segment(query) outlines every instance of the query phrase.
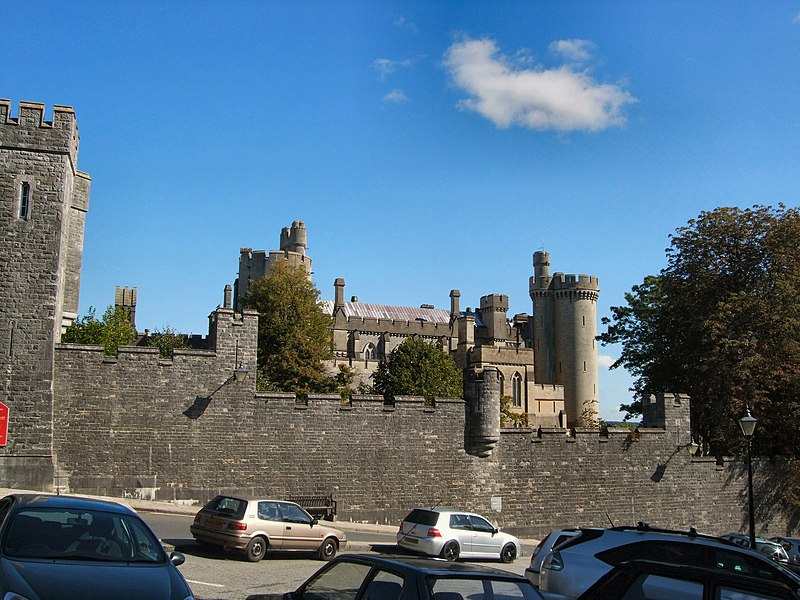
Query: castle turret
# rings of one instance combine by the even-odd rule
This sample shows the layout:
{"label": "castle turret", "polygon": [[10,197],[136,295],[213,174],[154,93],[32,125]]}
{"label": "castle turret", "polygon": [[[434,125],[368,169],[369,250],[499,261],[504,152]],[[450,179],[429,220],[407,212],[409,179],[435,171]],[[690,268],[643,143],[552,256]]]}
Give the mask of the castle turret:
{"label": "castle turret", "polygon": [[488,366],[482,369],[471,368],[464,371],[464,391],[466,404],[467,438],[467,446],[466,451],[470,454],[483,458],[489,457],[500,439],[501,375],[500,370],[493,366]]}
{"label": "castle turret", "polygon": [[11,101],[0,99],[0,203],[3,212],[0,221],[0,264],[13,266],[0,287],[0,369],[0,401],[7,405],[12,416],[8,422],[7,444],[0,455],[0,482],[27,489],[51,489],[53,482],[52,438],[52,409],[53,352],[62,332],[77,317],[85,219],[89,201],[90,177],[77,169],[79,135],[74,111],[68,106],[53,106],[51,121],[44,121],[45,105],[38,103],[20,102],[18,118],[11,117]]}
{"label": "castle turret", "polygon": [[537,251],[534,255],[534,276],[530,281],[530,294],[533,301],[534,363],[536,382],[542,384],[564,385],[564,402],[569,426],[586,425],[596,422],[599,414],[598,385],[596,304],[599,296],[599,280],[594,276],[557,273],[551,277],[549,273],[549,253]]}
{"label": "castle turret", "polygon": [[485,330],[484,340],[486,344],[491,345],[500,346],[504,345],[508,337],[508,331],[507,314],[509,305],[507,295],[497,294],[492,294],[481,297],[479,311],[481,315],[481,320]]}

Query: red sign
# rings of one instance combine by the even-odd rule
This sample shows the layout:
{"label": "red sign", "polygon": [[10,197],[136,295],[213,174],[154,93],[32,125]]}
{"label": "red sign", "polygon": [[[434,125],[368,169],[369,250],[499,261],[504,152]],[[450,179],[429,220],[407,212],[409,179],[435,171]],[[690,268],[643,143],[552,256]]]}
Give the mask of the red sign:
{"label": "red sign", "polygon": [[0,403],[0,446],[5,446],[7,443],[7,437],[9,417],[9,409],[7,405],[1,402]]}

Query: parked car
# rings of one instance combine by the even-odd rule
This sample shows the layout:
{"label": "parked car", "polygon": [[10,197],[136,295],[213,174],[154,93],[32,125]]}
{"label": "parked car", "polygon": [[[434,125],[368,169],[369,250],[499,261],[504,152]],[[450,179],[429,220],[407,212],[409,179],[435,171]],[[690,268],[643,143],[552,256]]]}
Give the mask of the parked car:
{"label": "parked car", "polygon": [[779,536],[769,538],[769,540],[780,544],[786,551],[789,558],[789,563],[793,565],[800,565],[800,539]]}
{"label": "parked car", "polygon": [[[757,537],[755,538],[756,546],[756,550],[775,561],[785,565],[789,564],[789,558],[788,554],[781,544],[774,541]],[[750,541],[749,536],[737,533],[723,534],[720,538],[746,548],[750,548]]]}
{"label": "parked car", "polygon": [[399,547],[417,553],[444,558],[450,562],[460,558],[497,558],[505,563],[512,563],[521,553],[521,545],[518,539],[512,535],[502,532],[485,518],[477,514],[467,512],[434,508],[415,508],[402,520],[397,535],[397,543]]}
{"label": "parked car", "polygon": [[525,571],[525,575],[537,588],[539,584],[541,566],[544,559],[551,550],[557,547],[565,541],[581,533],[579,528],[568,528],[566,529],[558,529],[551,532],[544,538],[543,538],[533,550],[529,566]]}
{"label": "parked car", "polygon": [[555,599],[576,598],[589,588],[592,584],[618,564],[635,559],[659,561],[683,565],[702,566],[747,574],[769,581],[776,581],[786,584],[794,592],[800,591],[800,577],[759,553],[730,543],[713,536],[700,534],[693,529],[686,531],[677,531],[651,528],[645,524],[641,523],[635,527],[593,528],[582,529],[581,534],[565,542],[558,548],[550,552],[542,564],[539,588],[546,597]]}
{"label": "parked car", "polygon": [[176,567],[184,562],[184,556],[176,551],[168,556],[156,536],[141,518],[130,508],[114,502],[79,497],[36,494],[13,494],[0,499],[0,598],[12,600],[109,600],[193,600],[193,595],[186,581]]}
{"label": "parked car", "polygon": [[206,504],[196,515],[190,530],[194,538],[199,542],[221,547],[226,550],[241,551],[249,562],[259,562],[268,550],[315,552],[320,560],[331,560],[339,549],[346,548],[347,540],[345,533],[333,527],[323,525],[296,503],[280,500],[242,497],[229,495],[218,495]]}
{"label": "parked car", "polygon": [[342,554],[319,570],[295,591],[285,594],[251,595],[246,600],[316,600],[341,598],[363,600],[542,600],[542,596],[527,579],[519,575],[483,565],[448,562],[440,559],[402,556],[392,557],[362,554]]}
{"label": "parked car", "polygon": [[736,572],[714,568],[675,564],[653,561],[632,560],[618,564],[580,596],[578,600],[619,600],[625,598],[670,599],[720,599],[797,600],[797,596],[784,584]]}

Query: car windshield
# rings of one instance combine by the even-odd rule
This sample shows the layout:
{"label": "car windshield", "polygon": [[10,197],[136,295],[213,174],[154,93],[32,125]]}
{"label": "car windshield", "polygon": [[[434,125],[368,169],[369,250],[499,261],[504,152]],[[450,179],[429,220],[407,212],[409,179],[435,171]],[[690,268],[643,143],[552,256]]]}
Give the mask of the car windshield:
{"label": "car windshield", "polygon": [[0,552],[5,556],[13,558],[26,558],[128,562],[162,563],[166,560],[163,548],[149,529],[137,516],[103,511],[47,508],[43,509],[24,509],[10,515],[7,522]]}
{"label": "car windshield", "polygon": [[488,577],[453,577],[431,576],[426,579],[432,600],[492,600],[501,598],[505,600],[519,599],[530,600],[541,600],[541,596],[529,582]]}

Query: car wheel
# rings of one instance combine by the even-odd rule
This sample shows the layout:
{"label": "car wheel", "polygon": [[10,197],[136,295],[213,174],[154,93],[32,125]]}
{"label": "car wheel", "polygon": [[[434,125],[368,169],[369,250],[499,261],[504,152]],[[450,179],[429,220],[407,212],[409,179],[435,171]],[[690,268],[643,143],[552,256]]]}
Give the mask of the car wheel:
{"label": "car wheel", "polygon": [[338,544],[335,538],[330,537],[325,539],[319,549],[318,554],[319,559],[325,561],[330,561],[334,557],[337,552],[338,548]]}
{"label": "car wheel", "polygon": [[507,543],[502,549],[500,555],[500,560],[504,563],[512,563],[517,557],[517,551],[516,546],[512,543]]}
{"label": "car wheel", "polygon": [[267,549],[267,543],[265,539],[261,537],[256,537],[250,540],[250,541],[245,549],[245,558],[250,562],[258,562],[263,558]]}
{"label": "car wheel", "polygon": [[442,549],[440,554],[441,558],[443,558],[448,561],[454,561],[458,559],[460,552],[460,550],[458,542],[451,540],[446,543]]}

